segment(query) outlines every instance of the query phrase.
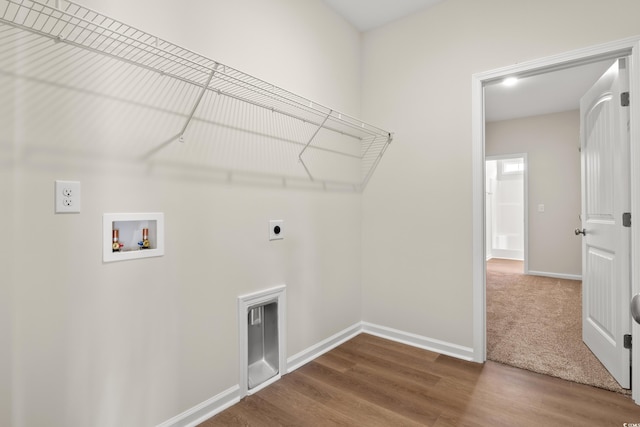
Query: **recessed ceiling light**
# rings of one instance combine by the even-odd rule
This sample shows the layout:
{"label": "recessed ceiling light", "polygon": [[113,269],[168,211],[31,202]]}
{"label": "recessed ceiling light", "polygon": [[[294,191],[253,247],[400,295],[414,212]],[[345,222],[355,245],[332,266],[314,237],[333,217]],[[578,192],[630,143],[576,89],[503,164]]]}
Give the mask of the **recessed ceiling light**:
{"label": "recessed ceiling light", "polygon": [[518,78],[516,77],[509,77],[505,79],[504,78],[503,83],[504,85],[510,87],[516,85],[518,81]]}

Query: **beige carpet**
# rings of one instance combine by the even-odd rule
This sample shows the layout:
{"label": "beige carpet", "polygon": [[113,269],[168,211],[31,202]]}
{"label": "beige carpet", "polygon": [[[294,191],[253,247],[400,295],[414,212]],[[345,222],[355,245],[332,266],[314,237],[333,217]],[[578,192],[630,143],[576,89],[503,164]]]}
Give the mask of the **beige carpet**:
{"label": "beige carpet", "polygon": [[494,361],[592,386],[627,394],[630,393],[621,388],[582,341],[581,322],[581,282],[577,281],[525,275],[511,272],[504,268],[487,268],[487,359]]}

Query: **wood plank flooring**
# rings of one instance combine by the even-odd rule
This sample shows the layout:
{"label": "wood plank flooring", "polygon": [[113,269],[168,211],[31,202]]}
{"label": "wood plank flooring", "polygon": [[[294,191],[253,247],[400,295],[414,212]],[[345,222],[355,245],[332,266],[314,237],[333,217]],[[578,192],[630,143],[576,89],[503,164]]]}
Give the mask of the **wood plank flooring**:
{"label": "wood plank flooring", "polygon": [[226,426],[429,426],[621,426],[625,423],[640,423],[640,408],[627,396],[538,374],[492,362],[483,365],[461,360],[390,341],[366,334],[362,334],[287,375],[280,380],[203,423],[201,427]]}

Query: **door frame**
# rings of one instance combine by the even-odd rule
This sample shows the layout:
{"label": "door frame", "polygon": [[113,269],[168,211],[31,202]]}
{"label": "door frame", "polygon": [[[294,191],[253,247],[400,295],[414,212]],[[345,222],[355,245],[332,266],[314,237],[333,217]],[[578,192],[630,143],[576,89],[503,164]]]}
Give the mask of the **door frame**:
{"label": "door frame", "polygon": [[[524,223],[523,238],[523,242],[524,274],[528,274],[529,270],[528,265],[528,247],[529,225],[528,219],[529,215],[528,188],[528,162],[527,153],[515,153],[511,154],[508,154],[485,156],[485,166],[487,161],[494,160],[500,160],[522,158],[524,163],[523,180],[523,219]],[[484,211],[486,215],[486,205]],[[486,170],[485,172],[485,178],[486,176]],[[486,253],[485,255],[485,261],[486,259]]]}
{"label": "door frame", "polygon": [[[508,76],[525,77],[571,67],[590,62],[626,56],[631,56],[629,73],[630,81],[630,115],[631,211],[640,217],[640,88],[640,35],[629,38],[567,52],[472,75],[472,251],[473,331],[474,361],[482,363],[486,360],[486,273],[485,250],[485,143],[484,86],[488,83],[503,79]],[[634,255],[640,253],[640,220],[637,225],[631,229],[631,283],[632,295],[640,292],[640,262],[636,261]],[[640,369],[632,369],[632,397],[636,403],[640,405]],[[636,344],[632,349],[632,366],[640,367],[640,345]],[[632,341],[640,343],[640,325],[632,321]]]}

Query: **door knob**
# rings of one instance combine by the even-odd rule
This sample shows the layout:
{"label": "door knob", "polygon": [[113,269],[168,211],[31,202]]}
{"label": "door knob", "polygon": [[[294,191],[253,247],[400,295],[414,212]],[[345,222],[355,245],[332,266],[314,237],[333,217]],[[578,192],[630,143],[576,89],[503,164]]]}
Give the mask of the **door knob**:
{"label": "door knob", "polygon": [[638,323],[640,323],[640,294],[636,294],[632,299],[630,308],[631,314],[634,320]]}
{"label": "door knob", "polygon": [[580,228],[577,228],[574,230],[575,234],[575,235],[579,235],[582,234],[583,236],[586,235],[586,230],[584,229],[581,230]]}

